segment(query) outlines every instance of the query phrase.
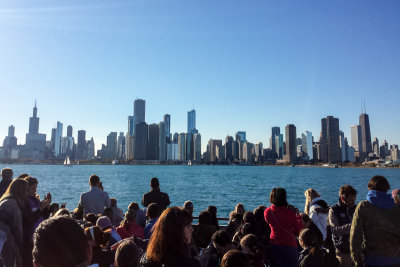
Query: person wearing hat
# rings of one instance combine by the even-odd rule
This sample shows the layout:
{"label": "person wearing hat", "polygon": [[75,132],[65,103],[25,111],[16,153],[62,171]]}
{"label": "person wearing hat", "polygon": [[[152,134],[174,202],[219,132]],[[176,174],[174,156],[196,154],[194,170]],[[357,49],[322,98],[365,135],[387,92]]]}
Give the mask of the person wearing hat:
{"label": "person wearing hat", "polygon": [[395,205],[400,206],[400,189],[394,189],[392,192],[392,197],[394,201]]}
{"label": "person wearing hat", "polygon": [[104,232],[108,232],[111,234],[110,243],[109,245],[111,246],[116,243],[122,240],[121,237],[113,226],[110,220],[107,216],[102,216],[98,218],[96,222],[96,226],[99,226],[102,230]]}

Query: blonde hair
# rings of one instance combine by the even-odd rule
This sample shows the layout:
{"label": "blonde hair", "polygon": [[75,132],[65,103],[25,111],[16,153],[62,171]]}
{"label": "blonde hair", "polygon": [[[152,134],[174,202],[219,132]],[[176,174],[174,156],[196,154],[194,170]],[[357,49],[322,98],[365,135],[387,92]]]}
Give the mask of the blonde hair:
{"label": "blonde hair", "polygon": [[305,205],[304,213],[308,215],[309,215],[309,210],[311,201],[316,198],[321,196],[320,195],[318,192],[311,188],[310,188],[306,190],[304,194],[305,198],[306,198]]}
{"label": "blonde hair", "polygon": [[3,195],[0,199],[0,202],[7,197],[11,196],[12,197],[16,200],[19,206],[20,207],[24,207],[27,199],[27,192],[28,182],[23,179],[19,178],[17,178],[11,182],[9,186]]}

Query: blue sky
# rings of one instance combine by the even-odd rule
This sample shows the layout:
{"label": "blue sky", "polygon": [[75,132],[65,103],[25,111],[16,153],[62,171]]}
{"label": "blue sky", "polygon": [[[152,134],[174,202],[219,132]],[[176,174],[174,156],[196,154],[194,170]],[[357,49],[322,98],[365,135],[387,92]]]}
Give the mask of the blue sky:
{"label": "blue sky", "polygon": [[358,117],[361,112],[361,102],[365,101],[370,120],[372,138],[400,144],[400,121],[398,109],[400,96],[400,1],[240,1],[236,0],[208,1],[148,0],[136,1],[0,1],[0,97],[1,101],[0,140],[7,136],[8,125],[15,124],[18,143],[24,143],[32,108],[36,97],[40,122],[40,132],[49,135],[58,120],[64,123],[64,135],[68,124],[74,126],[74,137],[80,129],[87,130],[87,138],[94,137],[97,149],[110,131],[127,132],[127,117],[133,113],[133,101],[137,98],[146,99],[146,122],[158,123],[166,113],[171,114],[171,128],[173,132],[186,132],[187,112],[194,106],[197,113],[197,127],[202,135],[203,148],[209,138],[223,139],[239,130],[246,130],[249,142],[262,142],[268,147],[272,126],[280,126],[282,132],[286,124],[296,124],[298,136],[308,129],[317,141],[321,129],[320,119],[330,114],[339,118],[341,128],[350,141],[350,126],[358,123]]}

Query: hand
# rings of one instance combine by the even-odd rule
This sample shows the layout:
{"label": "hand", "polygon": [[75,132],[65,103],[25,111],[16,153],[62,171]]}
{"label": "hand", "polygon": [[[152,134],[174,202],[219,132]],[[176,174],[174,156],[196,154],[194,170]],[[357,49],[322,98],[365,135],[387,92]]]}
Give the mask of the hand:
{"label": "hand", "polygon": [[60,206],[60,208],[65,208],[67,204],[68,203],[62,203]]}
{"label": "hand", "polygon": [[42,211],[44,209],[48,208],[50,205],[50,200],[49,198],[45,198],[44,200],[40,202],[40,208],[38,208]]}

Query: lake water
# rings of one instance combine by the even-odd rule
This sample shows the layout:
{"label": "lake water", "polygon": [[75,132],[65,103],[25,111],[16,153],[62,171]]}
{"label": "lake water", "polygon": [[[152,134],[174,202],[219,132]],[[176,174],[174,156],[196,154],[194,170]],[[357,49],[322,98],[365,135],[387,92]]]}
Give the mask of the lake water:
{"label": "lake water", "polygon": [[[281,186],[287,190],[289,203],[299,208],[301,212],[304,208],[304,191],[311,187],[317,190],[326,201],[331,205],[335,204],[338,198],[338,191],[340,186],[347,183],[355,187],[358,192],[357,201],[365,199],[368,181],[375,175],[382,175],[387,178],[392,188],[400,188],[400,169],[358,168],[331,168],[256,166],[196,166],[158,165],[154,166],[146,165],[78,165],[71,167],[66,167],[59,165],[11,165],[15,176],[26,173],[39,179],[38,194],[42,197],[48,192],[52,193],[54,202],[67,202],[67,208],[71,210],[76,207],[81,193],[89,190],[88,179],[91,174],[97,174],[100,178],[106,191],[118,200],[118,206],[125,211],[130,202],[135,201],[140,204],[143,194],[150,190],[150,178],[159,177],[161,190],[169,194],[172,205],[182,206],[185,200],[191,200],[194,204],[194,214],[196,215],[210,205],[218,207],[218,216],[227,217],[236,204],[242,202],[247,210],[252,210],[260,205],[269,206],[269,195],[272,188]],[[0,168],[7,167],[0,164]]]}

